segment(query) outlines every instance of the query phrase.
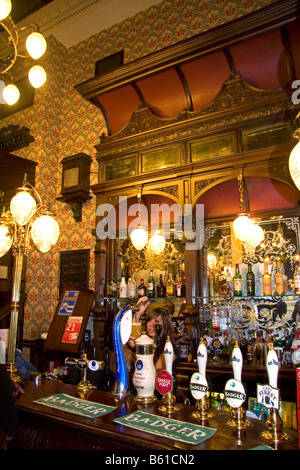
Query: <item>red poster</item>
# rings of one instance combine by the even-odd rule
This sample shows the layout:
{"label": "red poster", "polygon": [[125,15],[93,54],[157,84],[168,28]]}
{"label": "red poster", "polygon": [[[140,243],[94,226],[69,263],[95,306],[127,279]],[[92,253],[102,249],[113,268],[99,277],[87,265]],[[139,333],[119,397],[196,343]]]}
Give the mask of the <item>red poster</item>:
{"label": "red poster", "polygon": [[76,344],[79,334],[83,318],[84,317],[69,316],[68,321],[64,332],[63,337],[61,342],[64,343]]}

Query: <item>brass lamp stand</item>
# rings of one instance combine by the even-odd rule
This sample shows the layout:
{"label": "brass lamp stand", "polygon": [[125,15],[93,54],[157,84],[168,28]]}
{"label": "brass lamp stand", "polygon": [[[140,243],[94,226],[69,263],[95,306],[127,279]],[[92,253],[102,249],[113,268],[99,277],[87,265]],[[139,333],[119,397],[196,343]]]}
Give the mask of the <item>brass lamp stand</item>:
{"label": "brass lamp stand", "polygon": [[18,188],[17,193],[12,199],[10,203],[10,211],[3,210],[0,219],[0,257],[8,252],[11,247],[14,258],[13,276],[13,280],[11,302],[11,315],[7,356],[7,367],[11,380],[15,382],[21,382],[21,378],[15,366],[16,346],[20,300],[21,282],[24,256],[26,256],[31,242],[31,240],[40,251],[44,253],[48,251],[56,244],[59,234],[59,225],[42,203],[41,199],[37,191],[28,183],[26,174],[25,174],[22,187]]}

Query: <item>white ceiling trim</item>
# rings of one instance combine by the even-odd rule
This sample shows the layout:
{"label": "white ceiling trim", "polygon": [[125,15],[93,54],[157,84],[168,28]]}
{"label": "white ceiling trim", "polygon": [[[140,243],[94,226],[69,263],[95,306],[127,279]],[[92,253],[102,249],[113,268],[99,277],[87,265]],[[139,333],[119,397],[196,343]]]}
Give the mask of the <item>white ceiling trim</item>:
{"label": "white ceiling trim", "polygon": [[18,26],[24,26],[30,23],[37,23],[42,33],[47,37],[52,35],[68,48],[111,26],[120,22],[152,6],[161,2],[161,0],[55,0],[35,13],[34,13],[18,24]]}

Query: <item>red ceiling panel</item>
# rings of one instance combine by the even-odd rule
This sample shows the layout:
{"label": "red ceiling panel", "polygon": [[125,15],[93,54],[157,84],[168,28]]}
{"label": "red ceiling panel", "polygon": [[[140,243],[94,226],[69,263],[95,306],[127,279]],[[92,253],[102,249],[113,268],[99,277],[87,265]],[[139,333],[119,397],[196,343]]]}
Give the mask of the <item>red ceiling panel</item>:
{"label": "red ceiling panel", "polygon": [[289,35],[289,39],[291,47],[293,60],[295,67],[295,72],[296,76],[294,78],[300,80],[300,36],[299,31],[300,25],[300,21],[299,21],[292,23],[288,28]]}
{"label": "red ceiling panel", "polygon": [[140,102],[139,98],[137,94],[131,85],[128,85],[123,87],[116,89],[98,97],[98,99],[105,111],[107,115],[111,129],[111,134],[114,134],[125,126],[129,120],[134,110],[139,106]]}
{"label": "red ceiling panel", "polygon": [[156,116],[164,118],[169,118],[177,116],[185,108],[187,108],[187,101],[183,85],[175,69],[169,69],[140,80],[136,82],[143,95],[145,102]]}
{"label": "red ceiling panel", "polygon": [[230,71],[227,60],[222,50],[202,56],[181,65],[180,67],[187,81],[191,93],[193,104],[193,110],[196,111],[202,108],[211,102],[216,96],[220,90],[224,81],[229,77]]}
{"label": "red ceiling panel", "polygon": [[230,46],[230,50],[236,67],[237,73],[243,77],[249,84],[261,89],[277,89],[285,86],[289,80],[288,72],[285,54],[280,31],[276,30],[271,32]]}
{"label": "red ceiling panel", "polygon": [[[261,177],[249,177],[245,179],[248,195],[250,214],[257,211],[266,211],[274,209],[280,209],[293,208],[298,197],[298,191],[282,181]],[[239,198],[239,194],[237,181],[233,180],[229,180],[218,185],[209,190],[202,195],[197,202],[199,204],[204,204],[204,218],[215,218],[240,213]]]}

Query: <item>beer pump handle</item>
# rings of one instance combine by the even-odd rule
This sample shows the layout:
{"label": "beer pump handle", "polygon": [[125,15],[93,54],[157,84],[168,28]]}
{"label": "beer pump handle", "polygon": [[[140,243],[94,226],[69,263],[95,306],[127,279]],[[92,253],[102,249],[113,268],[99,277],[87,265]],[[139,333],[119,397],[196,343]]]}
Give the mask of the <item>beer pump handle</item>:
{"label": "beer pump handle", "polygon": [[205,344],[203,340],[201,337],[197,352],[197,361],[199,373],[206,377],[207,354],[207,349]]}
{"label": "beer pump handle", "polygon": [[164,356],[165,360],[166,370],[171,376],[172,374],[173,363],[174,349],[172,343],[169,336],[168,336],[165,344],[164,351]]}
{"label": "beer pump handle", "polygon": [[236,344],[233,349],[232,356],[232,364],[234,379],[240,381],[241,383],[242,379],[242,372],[243,358],[241,350],[239,347],[238,343],[236,340]]}
{"label": "beer pump handle", "polygon": [[267,356],[267,370],[269,381],[269,385],[274,388],[278,388],[278,376],[279,366],[278,357],[276,352],[274,348],[271,346],[271,348],[268,353]]}

